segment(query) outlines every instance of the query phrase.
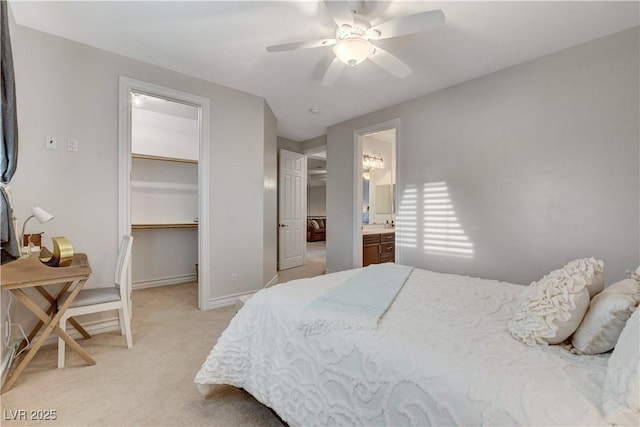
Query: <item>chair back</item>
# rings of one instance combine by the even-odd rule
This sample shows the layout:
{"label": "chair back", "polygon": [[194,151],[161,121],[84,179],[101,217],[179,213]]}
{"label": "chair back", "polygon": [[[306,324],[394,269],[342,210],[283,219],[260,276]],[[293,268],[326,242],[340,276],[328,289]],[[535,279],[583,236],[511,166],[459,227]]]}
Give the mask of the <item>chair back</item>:
{"label": "chair back", "polygon": [[118,257],[116,262],[115,277],[115,286],[120,288],[120,293],[122,298],[126,297],[126,291],[124,293],[121,285],[127,283],[127,269],[129,262],[131,258],[131,253],[133,238],[131,235],[124,235],[119,248]]}

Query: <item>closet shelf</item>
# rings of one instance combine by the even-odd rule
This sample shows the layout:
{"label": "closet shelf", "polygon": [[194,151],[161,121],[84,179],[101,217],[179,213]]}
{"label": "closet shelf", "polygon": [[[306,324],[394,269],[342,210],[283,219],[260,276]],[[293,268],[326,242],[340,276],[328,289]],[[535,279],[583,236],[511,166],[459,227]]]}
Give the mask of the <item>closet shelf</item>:
{"label": "closet shelf", "polygon": [[174,223],[170,224],[132,224],[132,230],[160,229],[168,229],[191,228],[198,228],[198,223]]}
{"label": "closet shelf", "polygon": [[197,160],[168,157],[140,154],[136,154],[132,154],[132,158],[152,160],[165,161],[183,163],[197,164],[198,162]]}
{"label": "closet shelf", "polygon": [[197,184],[174,183],[164,182],[159,182],[136,180],[131,180],[131,185],[132,191],[139,190],[150,190],[173,191],[181,191],[191,193],[197,193],[198,188]]}

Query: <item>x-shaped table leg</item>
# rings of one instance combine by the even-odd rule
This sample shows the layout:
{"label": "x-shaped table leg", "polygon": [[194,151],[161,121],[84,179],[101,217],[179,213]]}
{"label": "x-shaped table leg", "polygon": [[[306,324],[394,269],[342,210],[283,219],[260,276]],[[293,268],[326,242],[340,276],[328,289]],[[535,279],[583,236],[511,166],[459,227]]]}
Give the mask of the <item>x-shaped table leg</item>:
{"label": "x-shaped table leg", "polygon": [[[49,315],[55,310],[57,303],[57,298],[58,298],[65,293],[73,282],[67,282],[54,298],[45,288],[41,286],[37,286],[36,289],[50,304],[47,314]],[[92,338],[90,334],[73,317],[69,317],[68,322],[86,339]],[[43,324],[44,324],[41,319],[29,336],[29,340],[31,341]]]}
{"label": "x-shaped table leg", "polygon": [[39,330],[41,326],[46,325],[44,330],[41,335],[33,344],[20,363],[7,379],[2,389],[4,391],[11,389],[19,376],[33,358],[51,332],[55,332],[74,351],[89,365],[95,365],[96,363],[92,357],[71,337],[57,325],[60,319],[76,297],[81,289],[86,279],[66,283],[63,289],[66,290],[72,287],[71,293],[65,302],[58,310],[56,314],[51,319],[51,305],[46,312],[39,306],[30,299],[22,289],[13,289],[11,290],[19,301],[21,302],[43,322],[37,329]]}

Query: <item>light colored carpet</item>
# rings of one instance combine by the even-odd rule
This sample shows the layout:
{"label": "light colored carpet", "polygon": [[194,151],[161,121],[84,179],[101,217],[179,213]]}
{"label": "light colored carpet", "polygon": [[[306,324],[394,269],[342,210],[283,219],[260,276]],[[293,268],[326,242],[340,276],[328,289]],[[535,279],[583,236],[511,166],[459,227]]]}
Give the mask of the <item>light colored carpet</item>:
{"label": "light colored carpet", "polygon": [[133,349],[126,349],[125,338],[116,332],[97,335],[80,343],[96,359],[96,366],[86,366],[80,358],[67,349],[66,368],[57,369],[57,347],[50,346],[42,348],[13,388],[1,396],[2,413],[6,415],[9,411],[38,409],[57,411],[57,421],[9,421],[3,414],[2,425],[93,426],[205,426],[234,426],[238,425],[281,426],[281,422],[271,411],[242,390],[229,386],[220,386],[206,398],[198,392],[193,379],[213,345],[234,315],[234,306],[208,311],[197,311],[197,284],[190,283],[134,291]]}
{"label": "light colored carpet", "polygon": [[326,266],[326,246],[324,241],[319,242],[307,242],[306,251],[307,249],[306,263],[299,267],[278,271],[278,283],[284,283],[294,279],[314,277],[325,274]]}
{"label": "light colored carpet", "polygon": [[302,266],[289,269],[285,270],[278,271],[278,283],[284,283],[295,279],[304,278],[308,278],[317,276],[325,274],[325,263],[307,261],[307,263]]}
{"label": "light colored carpet", "polygon": [[326,263],[326,241],[319,241],[317,242],[307,242],[306,246],[307,262]]}

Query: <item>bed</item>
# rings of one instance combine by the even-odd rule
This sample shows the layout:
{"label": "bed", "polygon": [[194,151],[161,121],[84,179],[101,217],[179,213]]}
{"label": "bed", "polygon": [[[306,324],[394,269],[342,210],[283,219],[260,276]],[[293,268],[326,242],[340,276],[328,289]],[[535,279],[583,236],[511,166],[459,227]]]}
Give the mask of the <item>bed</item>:
{"label": "bed", "polygon": [[299,325],[306,305],[362,270],[356,269],[308,279],[296,280],[260,291],[237,313],[208,356],[195,380],[204,395],[213,384],[229,384],[246,390],[292,425],[608,425],[602,414],[602,391],[609,355],[578,356],[559,346],[527,346],[513,339],[506,326],[514,311],[514,302],[525,287],[508,283],[414,269],[374,330],[337,329],[310,333]]}

